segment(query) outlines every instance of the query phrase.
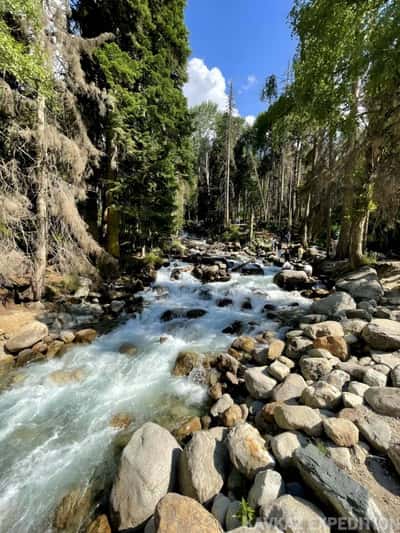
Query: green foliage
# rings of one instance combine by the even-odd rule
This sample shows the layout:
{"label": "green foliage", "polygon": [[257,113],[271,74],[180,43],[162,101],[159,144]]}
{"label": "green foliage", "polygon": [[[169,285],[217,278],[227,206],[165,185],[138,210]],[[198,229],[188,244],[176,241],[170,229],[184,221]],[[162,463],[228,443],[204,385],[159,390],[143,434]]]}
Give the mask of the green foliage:
{"label": "green foliage", "polygon": [[242,498],[241,501],[239,510],[236,516],[240,521],[242,527],[251,527],[255,524],[256,514],[255,509],[251,507],[245,498]]}

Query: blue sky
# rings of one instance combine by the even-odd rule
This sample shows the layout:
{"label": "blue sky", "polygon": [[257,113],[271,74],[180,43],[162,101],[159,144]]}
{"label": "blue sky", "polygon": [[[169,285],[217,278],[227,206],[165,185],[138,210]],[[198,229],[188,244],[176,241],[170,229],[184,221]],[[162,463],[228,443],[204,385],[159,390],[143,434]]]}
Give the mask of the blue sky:
{"label": "blue sky", "polygon": [[254,116],[264,109],[266,105],[259,101],[260,92],[266,76],[273,73],[284,81],[289,62],[293,56],[296,44],[292,37],[287,19],[293,0],[188,0],[186,12],[186,21],[190,34],[191,58],[188,69],[189,75],[189,82],[184,90],[191,106],[205,99],[214,100],[222,109],[225,103],[227,82],[233,80],[236,105],[242,116]]}

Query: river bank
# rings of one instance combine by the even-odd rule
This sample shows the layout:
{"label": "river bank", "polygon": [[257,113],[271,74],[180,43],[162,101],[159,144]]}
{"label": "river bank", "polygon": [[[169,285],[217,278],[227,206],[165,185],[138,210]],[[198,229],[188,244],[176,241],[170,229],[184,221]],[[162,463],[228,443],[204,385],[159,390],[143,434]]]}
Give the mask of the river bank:
{"label": "river bank", "polygon": [[[375,499],[373,520],[389,513],[399,502],[399,485],[395,473],[388,474],[391,459],[397,465],[398,412],[380,413],[382,401],[388,410],[386,394],[397,394],[397,369],[400,359],[396,352],[396,308],[387,299],[377,277],[369,269],[336,282],[338,290],[332,294],[316,280],[302,280],[302,286],[287,292],[277,286],[281,268],[268,265],[274,257],[201,245],[187,255],[161,268],[152,287],[134,294],[143,301],[143,311],[88,345],[74,345],[59,357],[47,358],[14,370],[13,381],[0,396],[0,411],[5,422],[0,437],[6,451],[0,465],[2,494],[0,501],[5,531],[110,531],[143,526],[167,491],[179,491],[181,496],[169,496],[155,511],[156,531],[168,531],[196,515],[196,523],[190,531],[234,530],[243,511],[242,496],[260,518],[285,517],[299,511],[305,522],[294,531],[307,531],[317,518],[323,532],[322,512],[339,516],[335,498],[320,504],[320,494],[359,490],[347,478],[366,481],[369,492],[361,494],[357,506],[371,520],[366,502]],[[331,474],[339,485],[332,487],[330,477],[315,482],[302,475],[301,465],[321,461],[317,471]],[[193,497],[220,520],[220,525],[193,502]],[[173,468],[168,450],[182,456]],[[166,518],[172,508],[176,517],[174,526]],[[149,486],[159,486],[161,491],[148,495]],[[360,298],[360,292],[368,288],[368,298]],[[320,456],[306,444],[316,445]],[[256,531],[271,531],[265,524]],[[151,520],[145,532],[153,531]],[[305,298],[300,292],[320,299]],[[158,450],[157,441],[166,443]]]}

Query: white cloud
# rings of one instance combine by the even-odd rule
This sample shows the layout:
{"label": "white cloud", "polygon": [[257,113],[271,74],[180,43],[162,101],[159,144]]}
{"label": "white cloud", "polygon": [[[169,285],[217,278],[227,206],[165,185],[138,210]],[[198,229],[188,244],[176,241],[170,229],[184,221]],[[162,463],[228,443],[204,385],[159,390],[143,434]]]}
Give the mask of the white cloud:
{"label": "white cloud", "polygon": [[216,67],[209,69],[202,59],[198,58],[192,58],[188,64],[188,81],[183,88],[183,92],[188,100],[189,108],[201,103],[209,101],[217,104],[219,110],[223,111],[226,109],[228,98],[226,91],[226,81],[220,69]]}
{"label": "white cloud", "polygon": [[245,117],[245,123],[249,126],[253,126],[255,122],[255,118],[256,119],[254,115],[249,115]]}
{"label": "white cloud", "polygon": [[243,85],[242,89],[245,91],[249,90],[249,89],[257,83],[257,79],[255,75],[252,74],[248,76],[247,79],[246,83]]}

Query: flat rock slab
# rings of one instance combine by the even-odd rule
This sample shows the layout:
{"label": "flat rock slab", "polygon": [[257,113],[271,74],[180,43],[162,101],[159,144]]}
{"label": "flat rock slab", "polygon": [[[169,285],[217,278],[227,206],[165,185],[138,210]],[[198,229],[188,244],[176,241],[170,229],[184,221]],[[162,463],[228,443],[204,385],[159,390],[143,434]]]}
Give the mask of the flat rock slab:
{"label": "flat rock slab", "polygon": [[7,351],[13,353],[17,353],[22,350],[31,347],[40,341],[48,335],[48,329],[46,325],[38,321],[33,321],[22,327],[15,335],[14,335],[6,342],[5,347]]}
{"label": "flat rock slab", "polygon": [[317,314],[323,314],[329,316],[333,316],[343,311],[350,309],[356,309],[356,304],[354,300],[351,295],[346,292],[339,291],[326,297],[316,301],[311,305],[310,313]]}
{"label": "flat rock slab", "polygon": [[322,454],[315,445],[309,444],[305,447],[297,449],[294,454],[294,462],[304,481],[313,491],[318,498],[333,508],[339,516],[349,519],[349,523],[358,524],[357,529],[361,531],[371,531],[375,533],[389,532],[388,521],[383,515],[367,489],[355,481],[349,476],[329,458]]}
{"label": "flat rock slab", "polygon": [[379,414],[395,417],[400,417],[400,388],[396,387],[370,387],[365,393],[364,398],[373,410]]}
{"label": "flat rock slab", "polygon": [[372,299],[378,301],[383,296],[384,292],[383,288],[378,278],[376,270],[370,267],[366,266],[356,271],[350,273],[337,281],[336,284],[337,289],[348,292],[356,301],[365,300],[370,300]]}

